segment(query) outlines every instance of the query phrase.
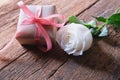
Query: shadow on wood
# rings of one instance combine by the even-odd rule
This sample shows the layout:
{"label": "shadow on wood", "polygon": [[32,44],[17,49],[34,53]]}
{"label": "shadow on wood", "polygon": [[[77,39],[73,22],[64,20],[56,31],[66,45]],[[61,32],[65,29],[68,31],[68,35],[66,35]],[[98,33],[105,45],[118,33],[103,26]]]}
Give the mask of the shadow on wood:
{"label": "shadow on wood", "polygon": [[[80,65],[84,66],[84,67],[92,69],[96,71],[100,70],[98,71],[103,71],[107,72],[107,73],[112,75],[112,78],[116,80],[119,79],[120,79],[120,62],[119,64],[111,53],[110,51],[105,52],[105,51],[101,49],[101,46],[100,48],[98,43],[100,39],[95,39],[94,42],[93,46],[90,48],[92,49],[90,49],[86,52],[85,53],[83,56],[77,57],[71,57],[71,59],[72,59]],[[105,41],[106,39],[104,40],[103,41],[108,43],[108,44],[112,44],[108,42],[107,42],[109,40],[111,40],[107,38],[107,39],[108,40],[106,41]],[[112,42],[114,42],[113,40]],[[104,47],[106,47],[105,45]]]}
{"label": "shadow on wood", "polygon": [[[113,79],[119,79],[120,77],[120,62],[119,64],[111,53],[110,51],[105,51],[101,48],[99,42],[102,41],[106,43],[111,45],[112,43],[113,42],[114,44],[114,41],[112,41],[110,39],[106,38],[106,39],[95,38],[94,42],[92,46],[89,50],[84,53],[84,55],[76,57],[71,55],[70,56],[66,54],[65,53],[63,50],[61,50],[59,46],[54,47],[52,50],[46,53],[44,53],[39,50],[34,46],[35,47],[31,46],[33,47],[28,46],[27,48],[32,54],[32,55],[36,57],[36,60],[43,59],[43,60],[47,58],[50,59],[56,60],[62,63],[63,61],[63,63],[69,60],[69,59],[74,61],[80,66],[81,66],[92,69],[92,70],[99,71],[97,70],[102,71],[104,71],[108,73],[109,74],[111,74]],[[111,41],[107,41],[109,40]],[[106,47],[105,45],[104,47]],[[108,50],[108,48],[106,49]],[[60,59],[61,58],[63,59]]]}
{"label": "shadow on wood", "polygon": [[[53,49],[47,52],[43,52],[35,46],[24,46],[24,48],[27,48],[36,59],[36,60],[43,59],[43,60],[47,58],[57,60],[59,60],[59,58],[67,59],[69,56],[70,55],[65,54],[65,52],[61,49],[60,48],[57,44],[54,48],[53,46]],[[63,58],[63,56],[64,56],[64,57]],[[64,60],[63,59],[63,61],[64,61]]]}

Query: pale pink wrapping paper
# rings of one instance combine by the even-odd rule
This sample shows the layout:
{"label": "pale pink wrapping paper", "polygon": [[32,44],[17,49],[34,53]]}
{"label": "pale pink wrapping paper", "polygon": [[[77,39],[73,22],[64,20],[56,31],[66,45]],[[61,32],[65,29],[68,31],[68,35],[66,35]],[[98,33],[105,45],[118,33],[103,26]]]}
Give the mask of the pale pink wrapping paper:
{"label": "pale pink wrapping paper", "polygon": [[[34,41],[36,30],[35,24],[23,25],[22,24],[23,21],[28,18],[25,13],[21,10],[20,9],[19,21],[18,22],[16,35],[16,39],[23,45],[32,45],[36,44],[35,39]],[[43,5],[42,8],[42,12],[41,17],[46,17],[50,15],[55,14],[56,10],[54,5]],[[44,27],[48,33],[53,43],[55,40],[56,29],[57,30],[55,27],[49,26],[44,26]],[[32,11],[35,15],[35,13],[37,9],[38,8],[41,6],[26,6]],[[44,45],[45,43],[44,39],[41,35],[40,40],[41,45]]]}

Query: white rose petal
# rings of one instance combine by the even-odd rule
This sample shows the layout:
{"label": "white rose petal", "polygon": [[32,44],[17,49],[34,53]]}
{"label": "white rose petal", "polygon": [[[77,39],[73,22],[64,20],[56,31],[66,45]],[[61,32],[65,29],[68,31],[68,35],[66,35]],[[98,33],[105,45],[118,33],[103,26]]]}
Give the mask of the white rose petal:
{"label": "white rose petal", "polygon": [[88,50],[91,46],[93,40],[92,35],[89,29],[84,26],[80,24],[79,24],[71,23],[73,24],[69,24],[63,27],[58,30],[56,36],[56,40],[62,49],[68,54],[73,54],[74,56],[78,56],[83,54],[83,50],[84,51]]}

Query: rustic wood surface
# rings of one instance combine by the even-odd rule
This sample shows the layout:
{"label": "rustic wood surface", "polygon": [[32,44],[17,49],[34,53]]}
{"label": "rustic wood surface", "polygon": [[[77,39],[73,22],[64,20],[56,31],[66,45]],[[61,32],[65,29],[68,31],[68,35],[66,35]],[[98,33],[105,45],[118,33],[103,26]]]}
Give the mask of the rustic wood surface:
{"label": "rustic wood surface", "polygon": [[[54,80],[120,80],[120,30],[116,30],[110,29],[110,34],[108,37],[104,38],[94,38],[94,42],[91,48],[82,56],[77,57],[69,56],[57,46],[52,50],[47,53],[43,53],[38,50],[37,49],[32,47],[28,47],[26,48],[22,46],[15,40],[8,50],[3,53],[0,53],[0,80],[49,80],[47,79]],[[48,4],[53,4],[57,6],[57,9],[58,13],[64,14],[66,16],[66,20],[70,15],[75,15],[79,18],[88,21],[92,19],[91,15],[101,16],[105,16],[106,17],[113,13],[116,8],[120,7],[120,0],[25,0],[23,1],[27,4],[35,5]],[[19,9],[16,4],[19,0],[0,0],[0,49],[2,49],[10,40],[15,33],[17,25],[18,17],[19,13]]]}

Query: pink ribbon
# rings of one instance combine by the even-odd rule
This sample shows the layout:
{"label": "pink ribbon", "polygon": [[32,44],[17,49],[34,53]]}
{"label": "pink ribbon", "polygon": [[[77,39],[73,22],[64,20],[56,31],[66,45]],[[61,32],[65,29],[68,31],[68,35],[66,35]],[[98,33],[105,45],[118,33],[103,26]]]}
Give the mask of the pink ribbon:
{"label": "pink ribbon", "polygon": [[[18,4],[18,5],[24,12],[28,17],[27,19],[22,22],[22,24],[26,24],[24,25],[29,24],[35,24],[36,25],[36,29],[35,40],[37,44],[39,44],[38,46],[41,50],[45,52],[50,50],[52,47],[52,43],[50,38],[48,34],[44,28],[44,25],[50,25],[56,27],[61,27],[65,24],[64,23],[60,24],[55,23],[53,20],[50,19],[57,18],[64,19],[64,16],[59,14],[54,14],[47,17],[42,18],[44,17],[40,17],[41,13],[41,7],[36,11],[35,15],[28,9],[24,3],[20,1]],[[40,38],[40,33],[42,35],[45,40],[47,48],[42,47],[40,46],[40,41],[39,43],[40,39],[39,36]]]}

